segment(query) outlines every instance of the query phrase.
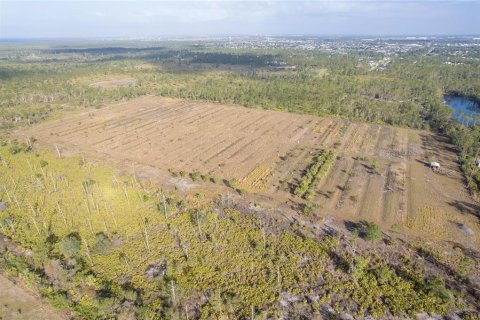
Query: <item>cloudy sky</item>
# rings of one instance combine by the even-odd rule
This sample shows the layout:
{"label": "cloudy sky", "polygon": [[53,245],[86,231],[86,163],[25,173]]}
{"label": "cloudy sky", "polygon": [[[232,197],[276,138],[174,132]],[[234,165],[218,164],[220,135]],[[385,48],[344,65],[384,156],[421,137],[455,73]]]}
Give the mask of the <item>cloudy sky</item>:
{"label": "cloudy sky", "polygon": [[480,34],[480,1],[467,1],[463,0],[437,1],[430,0],[416,1],[379,1],[359,0],[347,1],[343,0],[291,1],[266,0],[260,1],[214,1],[210,0],[196,1],[65,1],[16,1],[0,0],[0,38],[45,38],[140,37],[165,36],[234,35],[244,34],[259,35],[283,35],[304,34],[327,35],[405,35]]}

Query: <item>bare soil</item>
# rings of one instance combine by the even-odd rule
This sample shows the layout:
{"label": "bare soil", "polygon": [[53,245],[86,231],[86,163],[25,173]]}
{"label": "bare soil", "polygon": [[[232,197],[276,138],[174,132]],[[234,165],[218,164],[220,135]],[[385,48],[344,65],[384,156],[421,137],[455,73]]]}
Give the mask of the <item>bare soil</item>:
{"label": "bare soil", "polygon": [[[252,192],[247,197],[277,206],[303,201],[289,192],[318,150],[325,148],[335,148],[337,160],[327,176],[318,184],[314,201],[320,215],[347,221],[374,221],[384,228],[431,239],[454,241],[472,247],[480,245],[480,205],[470,198],[457,159],[456,151],[443,137],[430,132],[287,113],[150,96],[145,96],[128,102],[50,122],[16,133],[20,137],[33,137],[63,154],[84,154],[111,160],[124,169],[134,170],[139,176],[166,184],[177,184],[183,189],[202,187],[211,190],[223,190],[219,185],[198,182],[192,187],[180,178],[172,179],[167,169],[197,171],[228,180],[235,178],[242,184],[242,188]],[[426,165],[429,156],[439,161],[445,170],[435,173]]]}
{"label": "bare soil", "polygon": [[28,320],[54,320],[69,319],[69,317],[54,309],[46,303],[29,291],[0,273],[0,319],[11,320],[17,319]]}

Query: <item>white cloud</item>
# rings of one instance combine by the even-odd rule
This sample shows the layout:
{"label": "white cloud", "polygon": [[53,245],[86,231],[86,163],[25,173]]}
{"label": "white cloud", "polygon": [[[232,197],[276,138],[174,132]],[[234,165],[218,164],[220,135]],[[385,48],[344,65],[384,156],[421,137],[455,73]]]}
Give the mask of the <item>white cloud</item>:
{"label": "white cloud", "polygon": [[[137,35],[182,34],[307,34],[400,33],[471,33],[480,32],[477,14],[480,5],[479,1],[410,1],[390,0],[382,1],[360,0],[319,0],[315,1],[287,0],[182,0],[178,1],[150,0],[143,1],[123,0],[84,1],[70,0],[17,1],[0,0],[0,36],[26,36],[30,35],[55,36]],[[28,26],[23,21],[29,21]]]}

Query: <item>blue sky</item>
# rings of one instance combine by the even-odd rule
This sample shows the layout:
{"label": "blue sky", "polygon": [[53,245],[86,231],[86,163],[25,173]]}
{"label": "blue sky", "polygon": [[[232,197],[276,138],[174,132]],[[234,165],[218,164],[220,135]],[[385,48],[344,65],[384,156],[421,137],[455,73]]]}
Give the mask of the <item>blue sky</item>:
{"label": "blue sky", "polygon": [[480,1],[431,1],[371,1],[365,0],[343,1],[273,1],[214,1],[210,0],[198,1],[14,1],[0,0],[0,38],[40,38],[145,37],[163,36],[234,35],[242,34],[263,35],[315,34],[320,35],[399,35],[480,34]]}

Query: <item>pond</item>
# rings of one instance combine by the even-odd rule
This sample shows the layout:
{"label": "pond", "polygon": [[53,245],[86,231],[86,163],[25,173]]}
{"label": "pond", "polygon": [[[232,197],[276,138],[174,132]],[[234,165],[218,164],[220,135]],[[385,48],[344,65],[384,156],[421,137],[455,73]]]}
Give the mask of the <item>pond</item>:
{"label": "pond", "polygon": [[472,99],[456,95],[446,95],[443,97],[445,103],[454,110],[453,118],[465,125],[474,125],[480,123],[480,107],[478,103]]}

